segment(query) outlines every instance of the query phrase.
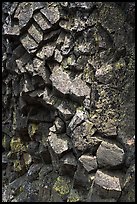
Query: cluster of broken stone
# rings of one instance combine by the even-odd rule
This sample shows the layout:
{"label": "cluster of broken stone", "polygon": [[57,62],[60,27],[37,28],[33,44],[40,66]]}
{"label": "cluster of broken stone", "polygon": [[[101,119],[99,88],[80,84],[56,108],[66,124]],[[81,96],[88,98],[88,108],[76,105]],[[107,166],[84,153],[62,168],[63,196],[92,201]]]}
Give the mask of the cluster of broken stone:
{"label": "cluster of broken stone", "polygon": [[[3,146],[6,151],[3,155],[3,164],[5,171],[10,174],[9,179],[4,188],[3,195],[3,200],[12,202],[23,201],[31,202],[40,200],[53,202],[62,201],[72,202],[83,201],[117,201],[121,195],[122,187],[121,180],[124,174],[121,170],[125,160],[125,153],[123,147],[117,140],[117,119],[118,115],[117,110],[117,94],[113,68],[118,65],[110,60],[108,65],[105,60],[105,53],[103,50],[100,56],[100,63],[95,49],[109,50],[112,46],[110,36],[104,37],[107,31],[103,27],[107,27],[111,33],[113,26],[102,20],[102,25],[97,24],[98,15],[97,8],[101,8],[102,3],[82,2],[69,3],[67,2],[57,3],[53,2],[49,3],[43,2],[14,2],[10,9],[10,15],[7,17],[3,26],[7,42],[6,47],[13,43],[12,54],[7,50],[3,53],[5,65],[3,65],[3,76],[7,76],[7,69],[9,74],[5,81],[5,85],[9,87],[12,81],[12,88],[4,88],[4,107],[12,97],[11,108],[7,114],[11,114],[11,121],[3,124]],[[124,69],[125,61],[117,61],[121,64],[117,70],[117,74]],[[121,15],[122,21],[117,23],[117,27],[124,21]],[[100,19],[104,15],[102,7]],[[108,59],[112,54],[108,52]],[[87,11],[82,15],[83,10]],[[17,39],[17,43],[12,41]]]}

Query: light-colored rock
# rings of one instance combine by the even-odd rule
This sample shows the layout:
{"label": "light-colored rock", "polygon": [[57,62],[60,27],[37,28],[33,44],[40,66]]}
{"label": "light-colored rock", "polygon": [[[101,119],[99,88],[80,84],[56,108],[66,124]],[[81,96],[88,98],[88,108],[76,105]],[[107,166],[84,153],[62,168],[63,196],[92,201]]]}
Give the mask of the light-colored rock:
{"label": "light-colored rock", "polygon": [[97,170],[97,171],[95,175],[95,180],[94,178],[93,184],[91,188],[92,188],[92,191],[91,200],[93,196],[95,197],[96,195],[104,199],[111,199],[109,198],[117,200],[119,197],[121,193],[121,188],[120,181],[118,176],[115,175],[117,174],[111,173],[111,175],[109,175],[109,172],[104,172],[100,170]]}
{"label": "light-colored rock", "polygon": [[40,27],[43,31],[48,29],[51,28],[51,25],[46,18],[43,17],[42,13],[39,12],[39,13],[33,15],[33,17],[36,22]]}
{"label": "light-colored rock", "polygon": [[89,172],[93,171],[97,169],[97,164],[96,157],[95,156],[83,155],[79,158],[79,160],[87,171]]}
{"label": "light-colored rock", "polygon": [[122,164],[124,159],[124,150],[116,145],[115,143],[111,143],[104,141],[103,140],[97,151],[97,159],[98,165],[99,167],[103,167],[112,168]]}
{"label": "light-colored rock", "polygon": [[68,140],[66,136],[67,135],[60,135],[60,136],[55,134],[51,132],[49,137],[48,138],[49,144],[53,150],[57,155],[60,155],[65,152],[69,149]]}

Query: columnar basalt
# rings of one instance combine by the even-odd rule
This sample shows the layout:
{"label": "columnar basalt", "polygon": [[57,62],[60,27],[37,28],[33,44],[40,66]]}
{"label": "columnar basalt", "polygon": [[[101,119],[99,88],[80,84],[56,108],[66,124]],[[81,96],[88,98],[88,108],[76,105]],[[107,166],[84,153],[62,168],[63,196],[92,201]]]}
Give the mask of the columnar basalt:
{"label": "columnar basalt", "polygon": [[119,202],[135,202],[135,197],[135,81],[135,18],[135,2],[129,2],[6,2],[2,2],[2,11],[2,198],[3,202]]}

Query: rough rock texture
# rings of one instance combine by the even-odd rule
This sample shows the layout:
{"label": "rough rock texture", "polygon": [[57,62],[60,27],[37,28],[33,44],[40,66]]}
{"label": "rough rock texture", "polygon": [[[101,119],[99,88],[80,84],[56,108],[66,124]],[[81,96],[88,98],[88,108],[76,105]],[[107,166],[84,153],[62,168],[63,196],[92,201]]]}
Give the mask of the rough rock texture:
{"label": "rough rock texture", "polygon": [[135,202],[135,197],[135,2],[2,2],[2,202]]}

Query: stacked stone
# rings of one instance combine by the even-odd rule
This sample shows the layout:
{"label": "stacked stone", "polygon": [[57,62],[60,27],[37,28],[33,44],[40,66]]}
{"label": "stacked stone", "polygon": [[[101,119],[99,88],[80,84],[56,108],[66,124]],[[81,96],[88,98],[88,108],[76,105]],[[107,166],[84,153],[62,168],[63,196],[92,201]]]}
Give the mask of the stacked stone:
{"label": "stacked stone", "polygon": [[134,22],[128,19],[134,14],[134,3],[128,3],[124,6],[115,2],[12,2],[3,2],[3,14],[2,18],[3,28],[2,50],[3,54],[2,59],[2,103],[3,107],[2,114],[2,141],[3,151],[2,156],[3,190],[3,202],[112,202],[135,201],[134,179],[135,175],[134,156],[135,137],[134,114],[134,64],[135,60],[134,43]]}

